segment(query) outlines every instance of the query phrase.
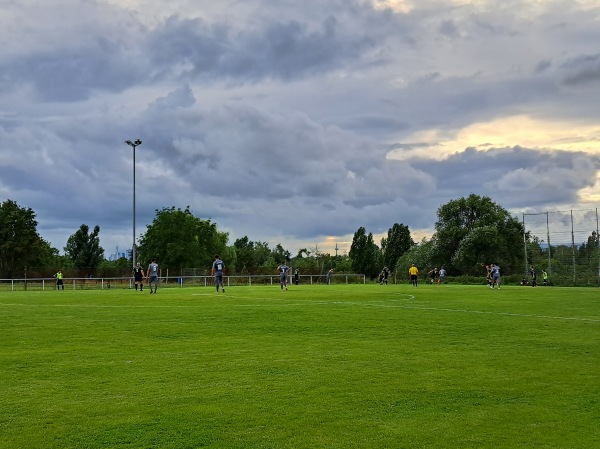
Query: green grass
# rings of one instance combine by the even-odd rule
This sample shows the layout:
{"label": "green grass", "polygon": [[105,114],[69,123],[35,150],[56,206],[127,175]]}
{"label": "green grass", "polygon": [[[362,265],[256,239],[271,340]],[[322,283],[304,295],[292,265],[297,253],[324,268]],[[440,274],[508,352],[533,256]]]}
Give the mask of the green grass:
{"label": "green grass", "polygon": [[284,293],[277,287],[235,287],[217,295],[212,288],[176,288],[159,290],[157,296],[128,290],[13,292],[0,293],[0,448],[365,448],[600,448],[600,293],[599,289],[508,287],[493,291],[484,286],[335,285],[291,287]]}

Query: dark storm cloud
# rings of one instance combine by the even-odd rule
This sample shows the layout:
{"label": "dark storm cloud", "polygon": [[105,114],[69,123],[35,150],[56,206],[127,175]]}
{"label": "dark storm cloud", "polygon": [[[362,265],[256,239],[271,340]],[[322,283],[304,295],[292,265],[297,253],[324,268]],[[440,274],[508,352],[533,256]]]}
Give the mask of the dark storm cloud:
{"label": "dark storm cloud", "polygon": [[181,19],[173,16],[150,34],[144,44],[151,56],[151,64],[165,71],[179,72],[183,78],[201,75],[211,78],[221,76],[255,81],[266,78],[292,79],[334,68],[346,60],[358,58],[375,43],[372,39],[359,33],[358,37],[348,34],[335,18],[331,16],[324,19],[319,26],[312,29],[305,23],[295,20],[265,23],[261,29],[233,29],[224,24],[208,24],[200,19]]}
{"label": "dark storm cloud", "polygon": [[84,39],[72,40],[65,46],[49,46],[0,59],[0,68],[3,74],[0,90],[10,89],[12,85],[32,85],[45,101],[78,101],[87,99],[96,91],[119,92],[136,85],[173,77],[182,80],[229,78],[237,82],[257,81],[267,78],[292,79],[333,69],[350,60],[358,59],[374,46],[375,40],[368,31],[363,33],[339,23],[334,15],[323,18],[319,24],[310,24],[299,20],[267,21],[258,28],[247,27],[242,24],[235,27],[226,22],[207,22],[200,18],[169,17],[152,29],[138,28],[109,36],[89,36]]}

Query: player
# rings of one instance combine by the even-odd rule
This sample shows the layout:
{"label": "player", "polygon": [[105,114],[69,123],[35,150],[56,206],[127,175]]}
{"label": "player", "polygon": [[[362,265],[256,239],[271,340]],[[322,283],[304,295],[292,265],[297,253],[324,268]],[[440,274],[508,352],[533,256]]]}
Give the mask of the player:
{"label": "player", "polygon": [[287,283],[287,272],[288,272],[290,268],[284,263],[286,262],[282,262],[278,267],[277,269],[280,276],[280,282],[281,290],[288,290]]}
{"label": "player", "polygon": [[530,272],[532,287],[536,287],[537,285],[537,274],[535,269],[533,265],[531,265],[530,268]]}
{"label": "player", "polygon": [[219,255],[215,255],[215,259],[212,266],[212,274],[215,278],[216,292],[219,293],[219,285],[221,286],[223,294],[225,292],[224,288],[223,279],[223,275],[225,266],[223,261],[220,259]]}
{"label": "player", "polygon": [[427,273],[427,274],[430,278],[430,284],[432,285],[435,283],[438,273],[437,267],[434,267],[434,268]]}
{"label": "player", "polygon": [[543,283],[544,286],[548,286],[548,274],[546,270],[542,269]]}
{"label": "player", "polygon": [[[150,294],[154,293],[156,294],[159,282],[159,267],[157,263],[156,264],[156,259],[152,258],[147,271],[147,276],[149,280],[149,284]],[[154,292],[152,288],[153,283],[154,285]]]}
{"label": "player", "polygon": [[388,266],[384,266],[380,276],[380,285],[384,285],[382,284],[388,285],[389,269],[386,267]]}
{"label": "player", "polygon": [[137,262],[136,265],[133,270],[134,282],[135,289],[137,292],[138,288],[138,283],[141,291],[143,291],[143,279],[145,278],[145,274],[142,267],[141,266],[140,262]]}
{"label": "player", "polygon": [[438,284],[440,285],[444,283],[445,281],[446,273],[447,275],[446,271],[443,266],[442,266],[438,272]]}
{"label": "player", "polygon": [[486,266],[485,264],[486,272],[486,281],[488,286],[491,287],[493,282],[491,266],[492,265],[488,264]]}
{"label": "player", "polygon": [[491,286],[489,287],[493,289],[496,284],[500,290],[500,268],[498,264],[493,263],[490,265],[492,280]]}
{"label": "player", "polygon": [[418,270],[415,264],[411,264],[411,266],[409,269],[409,274],[411,282],[414,287],[418,287]]}
{"label": "player", "polygon": [[53,276],[56,278],[56,286],[57,290],[64,290],[63,275],[61,270],[57,270],[59,271]]}

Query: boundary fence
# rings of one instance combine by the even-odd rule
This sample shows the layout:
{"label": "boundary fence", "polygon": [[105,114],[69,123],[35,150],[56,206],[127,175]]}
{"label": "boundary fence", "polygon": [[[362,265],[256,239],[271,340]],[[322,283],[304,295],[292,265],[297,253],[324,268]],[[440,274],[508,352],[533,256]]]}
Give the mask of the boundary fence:
{"label": "boundary fence", "polygon": [[524,273],[526,277],[532,264],[536,267],[538,276],[538,283],[541,279],[541,269],[547,270],[552,285],[600,285],[600,240],[598,207],[594,209],[546,212],[522,213],[522,221],[525,232],[523,236],[525,260]]}
{"label": "boundary fence", "polygon": [[[134,288],[133,277],[109,277],[105,278],[63,278],[64,290],[94,290],[117,289],[129,289]],[[0,279],[0,291],[33,291],[56,290],[56,278],[29,278],[27,279]],[[161,276],[159,283],[161,288],[204,287],[214,287],[214,276]],[[247,275],[243,276],[223,276],[225,286],[279,285],[279,275]],[[366,284],[366,276],[362,274],[336,274],[331,277],[331,284]],[[312,285],[325,284],[327,278],[323,275],[299,275],[299,285]],[[292,285],[294,281],[293,276],[288,276],[288,284]],[[148,285],[146,280],[143,285]]]}

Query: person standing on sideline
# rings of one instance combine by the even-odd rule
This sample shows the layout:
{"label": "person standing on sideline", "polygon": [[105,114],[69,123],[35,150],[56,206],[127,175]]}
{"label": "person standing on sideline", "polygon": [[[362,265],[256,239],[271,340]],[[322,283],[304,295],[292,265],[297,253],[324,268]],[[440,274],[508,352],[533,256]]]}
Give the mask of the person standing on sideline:
{"label": "person standing on sideline", "polygon": [[294,272],[294,281],[296,286],[299,285],[299,269],[297,268]]}
{"label": "person standing on sideline", "polygon": [[531,277],[532,287],[536,287],[537,285],[537,274],[533,265],[531,265],[530,268],[530,273]]}
{"label": "person standing on sideline", "polygon": [[280,276],[280,282],[281,290],[288,290],[287,285],[287,272],[289,271],[289,267],[284,263],[286,262],[282,262],[278,267],[277,269]]}
{"label": "person standing on sideline", "polygon": [[493,289],[496,284],[500,290],[500,268],[497,264],[493,263],[490,266],[492,278],[492,282],[490,286]]}
{"label": "person standing on sideline", "polygon": [[411,266],[409,269],[409,275],[411,282],[414,287],[418,287],[418,270],[415,264],[411,264]]}
{"label": "person standing on sideline", "polygon": [[138,283],[141,291],[143,291],[143,280],[145,276],[145,274],[142,267],[141,266],[140,262],[137,262],[136,265],[133,270],[134,280],[135,289],[137,292],[138,288]]}
{"label": "person standing on sideline", "polygon": [[438,284],[442,285],[445,281],[446,273],[446,271],[442,265],[438,273],[439,278],[438,279]]}
{"label": "person standing on sideline", "polygon": [[326,275],[326,285],[330,285],[332,276],[334,271],[333,268],[329,270]]}
{"label": "person standing on sideline", "polygon": [[214,261],[212,267],[212,274],[214,277],[216,289],[217,294],[219,291],[219,285],[221,286],[223,294],[225,292],[224,288],[223,279],[223,275],[225,266],[223,261],[220,259],[219,255],[215,255]]}
{"label": "person standing on sideline", "polygon": [[59,271],[53,276],[56,278],[56,286],[57,290],[61,290],[60,289],[64,290],[63,277],[62,271],[61,270],[57,270]]}
{"label": "person standing on sideline", "polygon": [[159,267],[157,263],[156,264],[156,259],[153,258],[148,266],[147,275],[149,282],[150,293],[153,293],[152,286],[154,283],[154,293],[156,294],[159,282]]}
{"label": "person standing on sideline", "polygon": [[544,286],[548,286],[548,274],[546,270],[542,269],[543,283]]}

